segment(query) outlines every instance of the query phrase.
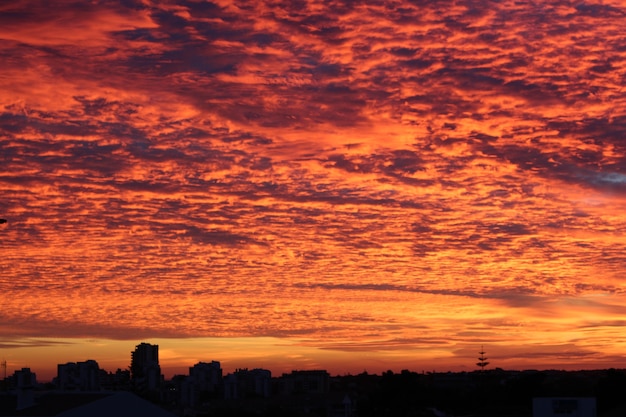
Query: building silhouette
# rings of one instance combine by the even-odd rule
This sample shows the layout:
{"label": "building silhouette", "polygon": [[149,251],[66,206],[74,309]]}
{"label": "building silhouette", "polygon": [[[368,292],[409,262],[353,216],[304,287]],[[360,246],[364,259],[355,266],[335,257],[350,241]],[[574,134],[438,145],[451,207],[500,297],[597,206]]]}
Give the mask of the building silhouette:
{"label": "building silhouette", "polygon": [[281,381],[280,392],[287,395],[298,394],[326,394],[329,390],[330,375],[324,370],[295,370],[288,374],[283,374]]}
{"label": "building silhouette", "polygon": [[200,362],[189,368],[189,375],[180,381],[180,402],[183,406],[190,407],[194,407],[209,400],[222,396],[223,379],[220,362],[216,361],[210,362]]}
{"label": "building silhouette", "polygon": [[532,407],[533,409],[533,417],[558,417],[562,416],[577,417],[597,417],[596,404],[596,398],[588,397],[538,397],[533,399]]}
{"label": "building silhouette", "polygon": [[225,377],[219,361],[199,362],[189,368],[189,375],[176,375],[166,383],[161,373],[157,345],[141,342],[132,353],[130,369],[107,372],[99,367],[95,360],[59,364],[56,384],[38,384],[34,373],[23,367],[5,381],[6,389],[0,393],[0,416],[61,416],[65,417],[111,415],[119,417],[141,415],[162,416],[203,416],[351,417],[471,415],[485,417],[605,417],[626,416],[626,369],[566,371],[548,370],[507,371],[499,368],[488,371],[486,353],[481,347],[478,369],[470,372],[412,372],[406,369],[397,374],[390,370],[380,375],[366,373],[331,377],[326,370],[296,370],[274,378],[269,370],[240,368]]}
{"label": "building silhouette", "polygon": [[135,349],[131,354],[131,364],[130,368],[131,374],[131,384],[135,391],[141,394],[145,394],[158,391],[161,386],[163,378],[161,374],[161,369],[159,364],[158,351],[158,345],[154,345],[142,342],[141,344],[137,345]]}
{"label": "building silhouette", "polygon": [[100,390],[100,383],[101,371],[98,364],[95,360],[89,360],[82,362],[69,362],[65,364],[57,364],[57,385],[60,390],[67,391],[96,391]]}
{"label": "building silhouette", "polygon": [[270,397],[272,390],[271,391],[272,382],[271,371],[263,369],[238,369],[233,373],[226,376],[224,380],[224,398],[228,400],[233,400],[249,398],[266,398]]}
{"label": "building silhouette", "polygon": [[16,370],[14,374],[16,392],[17,402],[16,410],[22,410],[33,406],[35,402],[34,391],[37,384],[35,373],[31,372],[30,368],[23,368],[20,370]]}

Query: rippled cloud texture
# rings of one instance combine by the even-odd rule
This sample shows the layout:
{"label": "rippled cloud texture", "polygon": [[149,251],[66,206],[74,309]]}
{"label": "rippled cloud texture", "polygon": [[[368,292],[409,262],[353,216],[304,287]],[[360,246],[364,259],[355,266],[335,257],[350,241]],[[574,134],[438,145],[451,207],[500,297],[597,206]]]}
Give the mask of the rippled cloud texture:
{"label": "rippled cloud texture", "polygon": [[378,359],[391,358],[409,368],[438,358],[437,368],[473,366],[478,349],[485,344],[495,366],[618,367],[626,361],[626,215],[626,30],[626,3],[615,1],[240,1],[58,1],[53,8],[47,2],[22,0],[0,5],[0,216],[9,220],[0,226],[0,327],[4,347],[15,350],[47,338],[103,338],[134,341],[144,338],[184,338],[217,337],[285,340],[291,353],[301,349],[355,354],[351,371],[360,371]]}

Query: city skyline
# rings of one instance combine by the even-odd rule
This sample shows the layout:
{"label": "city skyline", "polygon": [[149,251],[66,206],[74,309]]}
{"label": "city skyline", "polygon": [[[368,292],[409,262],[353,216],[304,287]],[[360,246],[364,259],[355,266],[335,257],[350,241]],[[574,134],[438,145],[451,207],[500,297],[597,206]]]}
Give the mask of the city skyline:
{"label": "city skyline", "polygon": [[0,5],[0,199],[0,329],[0,358],[14,368],[99,356],[105,368],[126,361],[125,346],[140,339],[169,347],[161,353],[164,372],[200,358],[284,370],[322,368],[338,374],[395,370],[473,370],[482,345],[492,365],[506,369],[585,369],[622,368],[626,362],[626,140],[626,60],[625,1],[433,1],[241,1],[63,0],[50,7],[42,0],[20,0]]}
{"label": "city skyline", "polygon": [[[461,370],[452,370],[435,366],[433,369],[411,369],[406,367],[397,369],[385,368],[372,372],[372,369],[364,369],[360,372],[354,373],[347,371],[333,373],[322,367],[301,369],[279,366],[278,371],[264,366],[258,362],[253,361],[254,365],[242,363],[231,363],[228,368],[224,368],[222,360],[218,357],[207,357],[195,360],[182,365],[166,367],[167,371],[162,372],[163,367],[159,358],[161,345],[141,341],[131,350],[132,345],[128,345],[128,359],[125,365],[108,368],[96,357],[74,358],[70,360],[57,363],[49,363],[42,368],[43,373],[39,373],[37,369],[33,369],[28,366],[18,366],[14,369],[6,370],[6,376],[0,376],[3,378],[10,377],[17,372],[27,369],[35,375],[38,383],[61,382],[55,379],[62,373],[77,372],[80,366],[107,372],[110,376],[120,372],[128,372],[129,382],[138,379],[149,378],[143,374],[149,370],[156,371],[151,376],[154,386],[144,385],[150,389],[156,389],[157,381],[159,376],[163,377],[166,382],[178,376],[189,375],[190,370],[197,367],[214,367],[222,372],[224,376],[242,371],[255,370],[269,371],[271,376],[276,377],[296,372],[321,371],[326,372],[331,376],[347,376],[362,373],[373,375],[381,375],[388,372],[399,373],[408,371],[423,374],[429,373],[482,372],[493,370],[505,372],[516,372],[539,371],[535,368],[519,369],[504,369],[492,365],[487,361],[486,352],[483,346],[477,354],[477,362],[473,368],[469,366]],[[602,371],[607,369],[585,369],[573,368],[568,370],[553,368],[540,371],[570,371]]]}
{"label": "city skyline", "polygon": [[[309,370],[294,370],[277,375],[266,369],[237,368],[234,372],[225,374],[219,361],[201,361],[168,379],[159,373],[159,346],[141,341],[130,354],[130,368],[111,372],[104,369],[94,359],[58,364],[58,376],[49,383],[42,383],[28,367],[18,370],[9,378],[4,380],[2,411],[19,411],[25,415],[59,415],[58,410],[74,410],[71,415],[91,415],[104,407],[104,401],[110,403],[104,415],[131,409],[137,415],[140,403],[153,408],[139,412],[152,415],[161,410],[170,416],[200,413],[212,410],[210,415],[230,415],[234,411],[248,411],[256,415],[275,415],[279,412],[291,415],[351,416],[362,415],[375,416],[386,413],[393,415],[414,415],[417,408],[423,410],[425,415],[465,415],[469,411],[471,415],[555,415],[580,412],[581,408],[587,409],[584,415],[618,415],[624,406],[623,387],[626,380],[626,369],[615,369],[567,371],[561,370],[506,370],[498,368],[485,372],[486,361],[485,352],[482,348],[475,372],[416,372],[407,368],[397,373],[389,370],[379,374],[369,373],[334,375],[323,369]],[[538,405],[545,411],[536,413]]]}
{"label": "city skyline", "polygon": [[[249,353],[249,341],[220,341],[210,348],[207,344],[204,356],[197,353],[204,350],[193,344],[204,343],[211,341],[194,339],[189,345],[185,345],[175,354],[167,339],[162,339],[157,343],[142,341],[133,342],[125,341],[92,341],[74,344],[73,349],[67,349],[63,355],[55,356],[58,360],[51,357],[34,355],[29,359],[11,361],[7,367],[7,376],[26,367],[37,375],[38,382],[51,382],[58,374],[58,365],[82,362],[93,360],[97,362],[101,369],[111,372],[118,370],[132,370],[132,353],[130,349],[134,343],[154,345],[160,347],[159,360],[160,367],[165,378],[169,379],[176,375],[182,375],[188,372],[189,367],[196,363],[218,361],[226,373],[232,373],[239,369],[268,369],[273,373],[280,374],[303,370],[327,370],[335,375],[348,375],[362,373],[381,374],[388,371],[398,372],[409,368],[406,363],[415,363],[420,367],[410,371],[420,372],[476,371],[482,369],[472,363],[450,368],[447,363],[417,362],[392,360],[386,361],[372,361],[360,370],[351,365],[349,357],[336,357],[329,355],[327,360],[314,362],[310,359],[317,357],[314,353],[300,361],[282,360],[277,354],[270,355],[264,354],[255,355],[235,353],[234,357],[240,361],[233,363],[231,350],[243,350]],[[475,356],[487,353],[481,350],[476,352]],[[126,352],[128,357],[122,359],[122,351]],[[352,363],[363,363],[366,359],[362,359]],[[267,364],[273,364],[273,369]],[[223,357],[227,358],[225,363]]]}

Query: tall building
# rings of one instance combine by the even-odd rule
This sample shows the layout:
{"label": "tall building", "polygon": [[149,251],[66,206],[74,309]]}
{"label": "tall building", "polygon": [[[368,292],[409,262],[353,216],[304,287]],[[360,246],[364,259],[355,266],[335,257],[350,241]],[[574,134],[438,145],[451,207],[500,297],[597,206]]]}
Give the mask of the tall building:
{"label": "tall building", "polygon": [[137,392],[142,393],[150,391],[155,391],[160,388],[162,379],[161,370],[158,357],[158,345],[154,345],[142,342],[141,344],[137,345],[135,349],[131,354],[131,383]]}
{"label": "tall building", "polygon": [[17,405],[16,410],[22,410],[34,405],[34,390],[37,383],[36,380],[36,374],[31,372],[30,368],[23,368],[20,370],[16,370],[14,374],[15,384],[17,396]]}

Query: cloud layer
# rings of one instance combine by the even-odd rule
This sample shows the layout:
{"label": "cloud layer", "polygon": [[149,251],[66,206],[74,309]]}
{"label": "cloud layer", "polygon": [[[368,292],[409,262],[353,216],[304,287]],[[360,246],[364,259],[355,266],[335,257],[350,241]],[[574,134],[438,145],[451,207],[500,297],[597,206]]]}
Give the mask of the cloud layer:
{"label": "cloud layer", "polygon": [[554,1],[532,4],[509,1],[470,2],[362,1],[161,2],[141,1],[62,2],[50,9],[44,2],[23,0],[0,6],[0,196],[0,216],[9,220],[0,228],[1,333],[13,337],[244,337],[279,336],[324,349],[364,351],[420,350],[422,356],[470,357],[480,344],[495,346],[504,364],[523,364],[530,357],[596,364],[623,357],[626,339],[616,331],[626,321],[625,284],[626,119],[624,21],[626,3]]}

